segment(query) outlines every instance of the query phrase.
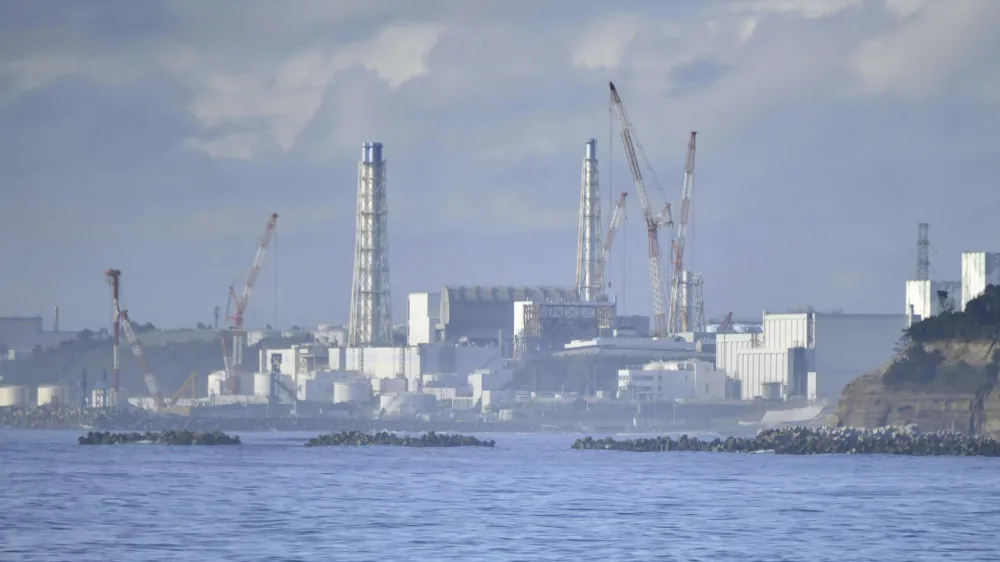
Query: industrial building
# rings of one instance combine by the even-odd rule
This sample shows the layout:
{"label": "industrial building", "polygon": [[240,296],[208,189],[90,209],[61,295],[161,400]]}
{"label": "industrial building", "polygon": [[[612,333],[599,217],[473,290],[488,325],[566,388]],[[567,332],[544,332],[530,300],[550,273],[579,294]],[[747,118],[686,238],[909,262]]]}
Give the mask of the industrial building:
{"label": "industrial building", "polygon": [[725,371],[728,376],[736,380],[741,400],[768,399],[785,399],[796,396],[818,399],[837,399],[845,385],[858,376],[881,366],[893,356],[893,349],[907,323],[907,314],[855,314],[806,312],[775,314],[763,313],[763,332],[759,334],[720,334],[716,342],[716,367]]}
{"label": "industrial building", "polygon": [[710,361],[696,360],[679,362],[653,362],[638,368],[620,369],[618,376],[618,398],[625,400],[650,401],[700,400],[709,401],[722,401],[726,399],[727,377],[724,371],[716,369]]}
{"label": "industrial building", "polygon": [[1000,253],[992,252],[964,252],[962,256],[962,283],[961,310],[965,310],[967,303],[980,295],[985,291],[987,285],[1000,285]]}
{"label": "industrial building", "polygon": [[911,317],[910,323],[922,320],[949,310],[959,310],[957,301],[962,291],[962,283],[957,281],[919,280],[911,280],[906,282],[906,308],[905,313]]}

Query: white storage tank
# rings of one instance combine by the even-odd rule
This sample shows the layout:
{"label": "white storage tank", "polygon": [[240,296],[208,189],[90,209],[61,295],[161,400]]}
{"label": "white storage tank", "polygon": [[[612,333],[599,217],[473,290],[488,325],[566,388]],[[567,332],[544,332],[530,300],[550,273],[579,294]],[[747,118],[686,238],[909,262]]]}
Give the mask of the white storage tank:
{"label": "white storage tank", "polygon": [[271,392],[271,375],[268,373],[255,373],[253,380],[253,395],[258,396],[269,397]]}
{"label": "white storage tank", "polygon": [[21,406],[26,404],[27,400],[27,391],[26,387],[17,385],[4,385],[0,387],[0,407]]}
{"label": "white storage tank", "polygon": [[372,389],[371,384],[367,381],[340,381],[333,384],[333,403],[367,402],[370,398]]}
{"label": "white storage tank", "polygon": [[66,402],[66,395],[65,391],[62,387],[55,385],[40,385],[37,390],[37,405],[39,406],[65,404]]}

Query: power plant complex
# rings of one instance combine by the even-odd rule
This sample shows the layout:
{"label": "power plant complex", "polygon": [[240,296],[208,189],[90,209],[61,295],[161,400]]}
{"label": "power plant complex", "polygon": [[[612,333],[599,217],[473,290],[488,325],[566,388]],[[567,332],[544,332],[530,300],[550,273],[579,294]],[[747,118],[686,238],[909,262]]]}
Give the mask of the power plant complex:
{"label": "power plant complex", "polygon": [[[738,321],[731,314],[710,326],[706,320],[702,276],[685,262],[695,184],[696,131],[689,132],[677,217],[662,186],[646,189],[651,167],[616,87],[610,83],[610,98],[632,180],[632,190],[618,194],[605,222],[596,139],[584,141],[574,284],[560,287],[540,284],[459,286],[448,285],[406,295],[406,318],[402,328],[393,325],[388,234],[389,218],[385,147],[379,142],[364,143],[358,168],[356,226],[349,318],[345,327],[324,325],[312,331],[311,341],[285,348],[259,347],[247,366],[242,354],[261,337],[244,326],[244,314],[277,224],[278,214],[270,214],[242,290],[231,286],[220,352],[224,369],[207,375],[207,395],[186,397],[197,378],[193,374],[178,392],[166,397],[145,360],[144,345],[119,299],[122,271],[108,268],[113,313],[111,327],[116,364],[110,384],[95,384],[85,398],[90,407],[134,406],[178,413],[197,408],[248,406],[306,408],[310,404],[354,405],[380,417],[482,415],[496,420],[513,419],[524,405],[543,402],[600,404],[684,403],[821,402],[835,400],[849,380],[888,361],[903,329],[916,320],[964,306],[990,284],[1000,284],[1000,253],[963,253],[961,281],[930,280],[928,224],[918,226],[918,262],[914,279],[905,282],[905,309],[897,314],[826,313],[810,309],[792,312],[764,312],[758,320]],[[628,201],[637,199],[642,213],[652,299],[649,316],[620,315],[609,281],[609,264]],[[119,333],[141,365],[149,397],[125,397],[118,376]],[[28,401],[26,388],[0,386],[0,406]],[[36,390],[38,404],[66,401],[67,390],[49,386]]]}

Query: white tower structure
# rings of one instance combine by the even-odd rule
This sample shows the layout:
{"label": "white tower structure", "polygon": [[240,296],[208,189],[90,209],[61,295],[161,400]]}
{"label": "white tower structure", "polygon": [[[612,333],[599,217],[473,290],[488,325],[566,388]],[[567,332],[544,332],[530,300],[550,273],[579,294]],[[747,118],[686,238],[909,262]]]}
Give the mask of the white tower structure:
{"label": "white tower structure", "polygon": [[595,139],[589,139],[586,143],[585,157],[583,163],[579,218],[578,245],[576,272],[576,287],[580,300],[591,302],[606,300],[603,284],[603,270],[605,263],[601,214],[601,203]]}
{"label": "white tower structure", "polygon": [[349,347],[392,346],[391,298],[388,256],[385,161],[382,156],[383,143],[364,143],[362,160],[359,166],[355,255],[353,273],[351,315],[349,324],[348,343]]}

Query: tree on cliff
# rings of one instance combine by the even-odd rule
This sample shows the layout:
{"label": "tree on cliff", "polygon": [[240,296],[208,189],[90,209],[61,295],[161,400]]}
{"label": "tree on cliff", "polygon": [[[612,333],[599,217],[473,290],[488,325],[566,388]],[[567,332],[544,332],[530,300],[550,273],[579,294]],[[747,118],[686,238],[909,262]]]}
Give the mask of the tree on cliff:
{"label": "tree on cliff", "polygon": [[915,323],[903,332],[914,342],[925,342],[947,340],[972,341],[992,341],[1000,336],[1000,286],[988,285],[983,294],[969,301],[964,311],[946,311]]}

